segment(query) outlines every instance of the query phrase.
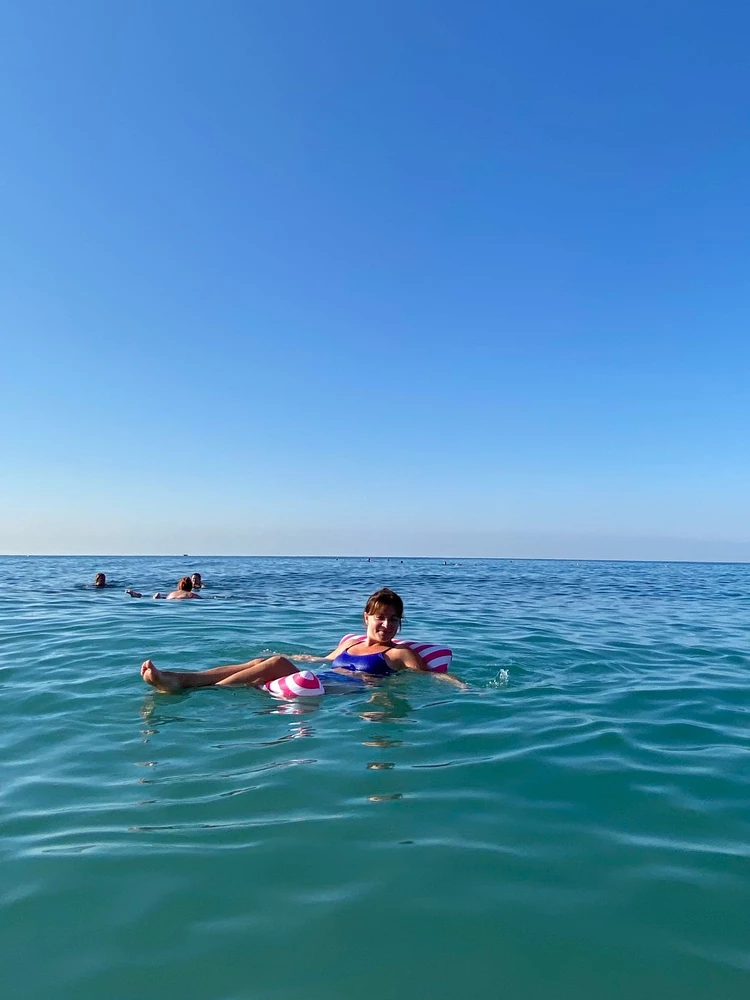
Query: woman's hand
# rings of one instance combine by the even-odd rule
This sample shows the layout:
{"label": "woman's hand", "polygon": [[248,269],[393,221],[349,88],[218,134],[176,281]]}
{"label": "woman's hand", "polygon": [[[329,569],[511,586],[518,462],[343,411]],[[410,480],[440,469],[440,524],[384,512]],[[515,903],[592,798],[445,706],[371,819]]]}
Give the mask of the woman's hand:
{"label": "woman's hand", "polygon": [[439,679],[452,684],[462,690],[468,690],[471,686],[467,683],[462,681],[458,678],[448,673],[433,671],[434,675]]}

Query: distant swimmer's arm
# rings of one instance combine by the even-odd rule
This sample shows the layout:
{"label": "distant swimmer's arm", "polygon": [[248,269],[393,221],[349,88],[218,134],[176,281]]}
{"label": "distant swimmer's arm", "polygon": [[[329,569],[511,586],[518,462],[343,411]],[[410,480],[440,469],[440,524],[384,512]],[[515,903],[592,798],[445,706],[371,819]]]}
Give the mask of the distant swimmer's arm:
{"label": "distant swimmer's arm", "polygon": [[133,590],[129,588],[124,591],[128,595],[132,598],[142,598],[142,593]]}

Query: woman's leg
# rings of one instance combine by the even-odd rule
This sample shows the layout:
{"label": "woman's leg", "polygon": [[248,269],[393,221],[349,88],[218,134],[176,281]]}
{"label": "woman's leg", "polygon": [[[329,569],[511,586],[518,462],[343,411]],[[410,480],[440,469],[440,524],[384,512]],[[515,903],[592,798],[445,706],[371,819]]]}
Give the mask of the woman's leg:
{"label": "woman's leg", "polygon": [[148,683],[160,690],[170,692],[193,688],[212,686],[260,686],[272,680],[297,672],[298,668],[289,660],[282,656],[277,655],[267,658],[260,658],[243,663],[218,667],[203,671],[174,671],[158,670],[150,660],[145,661],[141,668],[141,677]]}
{"label": "woman's leg", "polygon": [[275,655],[268,658],[249,662],[245,669],[233,673],[217,682],[217,686],[261,686],[273,680],[298,672],[299,667],[282,655]]}

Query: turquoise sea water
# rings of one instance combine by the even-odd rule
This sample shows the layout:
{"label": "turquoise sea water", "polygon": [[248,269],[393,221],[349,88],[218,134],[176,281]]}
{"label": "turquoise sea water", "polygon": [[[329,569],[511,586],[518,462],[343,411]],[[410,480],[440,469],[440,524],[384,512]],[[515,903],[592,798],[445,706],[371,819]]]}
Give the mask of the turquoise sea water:
{"label": "turquoise sea water", "polygon": [[[62,1000],[313,1000],[417,998],[661,998],[733,1000],[750,996],[750,729],[750,566],[443,560],[88,558],[1,558],[0,849],[0,935],[5,996]],[[326,652],[357,626],[366,595],[386,584],[406,599],[405,637],[447,642],[455,651],[454,670],[472,685],[462,693],[427,675],[398,676],[375,693],[332,696],[302,713],[253,690],[202,690],[179,696],[158,695],[141,682],[137,668],[147,655],[162,667],[206,667],[267,652]],[[197,569],[210,585],[201,602],[132,601],[121,592],[129,585],[150,593]],[[81,589],[100,569],[118,586],[103,592]]]}

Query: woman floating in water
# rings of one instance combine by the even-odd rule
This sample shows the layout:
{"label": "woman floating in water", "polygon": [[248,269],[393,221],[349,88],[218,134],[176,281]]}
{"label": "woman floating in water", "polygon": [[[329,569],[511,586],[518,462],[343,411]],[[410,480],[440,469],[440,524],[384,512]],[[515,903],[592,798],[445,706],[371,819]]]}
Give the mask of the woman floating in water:
{"label": "woman floating in water", "polygon": [[[152,596],[155,599],[179,600],[196,598],[200,600],[200,595],[193,593],[193,584],[190,577],[182,577],[177,584],[177,589],[167,594],[162,594],[158,592]],[[144,595],[131,589],[127,589],[125,593],[134,598],[140,598]]]}
{"label": "woman floating in water", "polygon": [[[348,639],[326,657],[298,656],[297,661],[331,661],[331,669],[317,672],[322,682],[373,681],[402,670],[428,671],[427,667],[419,655],[407,647],[394,645],[393,641],[400,627],[403,616],[403,603],[398,594],[384,587],[368,599],[363,615],[367,633],[364,640]],[[158,670],[150,659],[141,666],[141,674],[144,680],[161,691],[172,692],[190,688],[214,686],[252,686],[257,687],[297,672],[300,668],[288,658],[278,654],[267,658],[259,658],[243,663],[218,667],[202,671],[174,671]],[[442,673],[436,676],[463,687],[462,682],[448,674]]]}

